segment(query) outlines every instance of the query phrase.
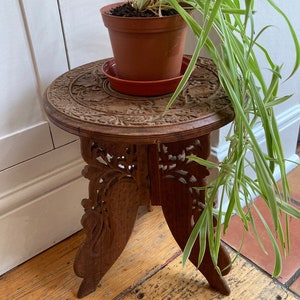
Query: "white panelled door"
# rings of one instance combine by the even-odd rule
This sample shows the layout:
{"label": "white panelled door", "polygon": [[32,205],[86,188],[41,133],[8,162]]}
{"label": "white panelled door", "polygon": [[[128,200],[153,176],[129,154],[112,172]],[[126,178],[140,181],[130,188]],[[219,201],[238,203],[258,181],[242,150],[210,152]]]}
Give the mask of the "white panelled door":
{"label": "white panelled door", "polygon": [[42,107],[42,96],[47,86],[59,75],[81,64],[112,56],[106,28],[104,28],[99,11],[100,7],[114,1],[92,0],[13,0],[1,2],[0,22],[0,157],[0,275],[80,229],[80,220],[83,210],[80,204],[81,200],[87,197],[87,181],[81,177],[81,171],[84,165],[80,153],[78,138],[61,130],[48,122]]}
{"label": "white panelled door", "polygon": [[[59,4],[56,0],[38,1],[40,0],[22,0],[21,4],[27,28],[27,34],[31,48],[33,61],[36,71],[37,80],[39,85],[40,99],[42,99],[42,95],[49,83],[62,73],[68,71],[68,59],[64,39],[63,28],[61,22],[61,18]],[[59,147],[76,139],[77,138],[61,130],[50,123],[50,127],[53,139],[54,147]]]}
{"label": "white panelled door", "polygon": [[0,170],[2,170],[32,157],[50,150],[53,148],[47,122],[44,119],[40,104],[39,87],[36,78],[35,69],[32,60],[30,48],[28,41],[21,8],[18,1],[6,1],[1,4],[0,17],[0,35],[1,39],[0,52],[0,64],[1,68],[0,77],[0,103],[1,107],[0,112]]}

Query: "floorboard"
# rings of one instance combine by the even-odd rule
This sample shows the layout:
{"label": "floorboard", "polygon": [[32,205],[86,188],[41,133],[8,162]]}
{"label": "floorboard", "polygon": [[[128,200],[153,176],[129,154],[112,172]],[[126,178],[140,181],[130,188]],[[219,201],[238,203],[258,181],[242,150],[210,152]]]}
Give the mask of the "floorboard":
{"label": "floorboard", "polygon": [[[140,211],[134,230],[129,242],[121,256],[102,280],[96,292],[83,299],[89,300],[93,299],[126,300],[137,299],[154,300],[167,299],[192,299],[223,299],[230,300],[245,299],[249,300],[266,299],[282,300],[287,299],[297,299],[296,296],[244,258],[239,257],[234,264],[233,269],[226,277],[232,290],[231,296],[225,297],[210,289],[205,279],[195,268],[192,264],[187,264],[184,268],[181,263],[181,253],[166,224],[160,207],[154,207],[153,211],[148,213],[143,207]],[[67,300],[76,299],[76,293],[81,281],[74,273],[72,265],[76,251],[84,238],[84,234],[80,232],[39,255],[6,274],[0,277],[0,299],[11,300],[26,299],[31,300]],[[235,253],[230,249],[232,256]]]}

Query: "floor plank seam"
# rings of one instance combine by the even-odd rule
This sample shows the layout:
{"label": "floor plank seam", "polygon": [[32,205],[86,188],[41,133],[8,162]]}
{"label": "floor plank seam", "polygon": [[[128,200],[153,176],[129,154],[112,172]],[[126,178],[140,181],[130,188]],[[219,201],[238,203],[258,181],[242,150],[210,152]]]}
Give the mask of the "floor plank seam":
{"label": "floor plank seam", "polygon": [[237,253],[239,252],[237,251],[231,246],[224,241],[221,241],[229,247],[232,252],[233,250],[233,252],[238,254],[238,256],[242,258],[248,263],[252,266],[256,268],[259,271],[269,277],[272,278],[272,276],[266,271],[258,265],[241,253]]}
{"label": "floor plank seam", "polygon": [[298,200],[290,199],[291,203],[295,204],[295,205],[300,207],[300,202]]}
{"label": "floor plank seam", "polygon": [[149,279],[165,268],[168,264],[175,260],[176,258],[182,254],[182,250],[178,250],[168,259],[162,264],[156,267],[146,275],[134,284],[130,286],[114,298],[112,299],[115,300],[120,300],[130,293]]}
{"label": "floor plank seam", "polygon": [[300,276],[300,269],[298,269],[285,284],[285,285],[288,289]]}
{"label": "floor plank seam", "polygon": [[[244,254],[239,253],[238,256],[239,256],[245,260],[246,262],[271,279],[277,285],[284,289],[285,291],[290,293],[297,297],[299,297],[298,295],[288,288],[297,280],[297,279],[300,275],[300,269],[285,283],[280,282],[279,280],[275,278],[258,265],[256,264],[250,259],[243,255]],[[235,253],[238,253],[235,249],[225,242],[223,241],[229,248],[229,249]]]}

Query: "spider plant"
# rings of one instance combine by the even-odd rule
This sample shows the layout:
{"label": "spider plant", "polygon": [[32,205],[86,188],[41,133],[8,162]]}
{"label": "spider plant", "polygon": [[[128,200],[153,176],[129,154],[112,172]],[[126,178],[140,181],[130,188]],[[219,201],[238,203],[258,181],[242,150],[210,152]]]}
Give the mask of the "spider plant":
{"label": "spider plant", "polygon": [[[192,30],[197,39],[197,43],[189,66],[180,84],[170,100],[167,109],[171,106],[189,78],[202,48],[204,48],[216,65],[220,82],[225,90],[235,112],[235,118],[227,137],[229,145],[227,156],[219,163],[208,162],[197,157],[189,157],[194,161],[209,168],[218,168],[218,176],[205,187],[206,201],[204,210],[194,227],[184,251],[184,262],[186,262],[194,244],[199,237],[201,244],[198,263],[201,263],[208,242],[213,261],[217,269],[218,254],[222,236],[226,231],[234,213],[240,217],[246,230],[252,227],[262,248],[263,244],[257,231],[251,207],[256,211],[265,227],[274,249],[275,257],[273,276],[279,276],[282,266],[282,256],[280,250],[285,254],[289,249],[289,216],[300,218],[300,211],[289,204],[289,189],[285,166],[285,160],[275,116],[273,110],[275,106],[289,99],[292,95],[278,96],[279,85],[282,79],[281,74],[281,67],[272,60],[268,50],[259,43],[260,36],[268,33],[269,25],[256,32],[254,15],[255,11],[255,0],[129,0],[132,5],[139,9],[156,9],[158,16],[161,7],[171,7],[177,10]],[[294,75],[300,65],[300,48],[295,31],[288,18],[278,5],[271,0],[267,0],[268,5],[286,22],[295,46],[295,62],[288,78]],[[260,195],[268,206],[272,217],[272,224],[267,223],[253,201],[253,195]],[[265,78],[257,58],[260,51],[266,59],[271,76],[271,80]],[[259,126],[263,129],[266,142],[266,151],[261,147],[255,135],[255,129]],[[202,21],[198,22],[183,8],[182,4],[191,6],[202,15]],[[279,170],[281,176],[282,186],[280,191],[274,175],[275,168]],[[215,44],[210,37],[212,29],[218,34],[220,45]],[[248,168],[255,172],[255,179],[248,175]],[[217,194],[219,201],[218,208],[213,207]],[[230,203],[225,207],[225,199]],[[213,220],[217,216],[217,225]],[[273,235],[271,228],[275,231]]]}

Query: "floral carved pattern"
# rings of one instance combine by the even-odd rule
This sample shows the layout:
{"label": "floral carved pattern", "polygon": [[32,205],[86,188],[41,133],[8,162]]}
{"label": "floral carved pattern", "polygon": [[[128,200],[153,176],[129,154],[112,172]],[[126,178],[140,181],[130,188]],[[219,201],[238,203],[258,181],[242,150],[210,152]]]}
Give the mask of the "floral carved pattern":
{"label": "floral carved pattern", "polygon": [[[89,286],[94,289],[95,282],[99,281],[122,251],[130,235],[136,216],[138,205],[138,188],[136,180],[137,151],[135,145],[117,144],[106,144],[92,139],[82,138],[81,141],[82,155],[84,159],[88,164],[82,172],[83,176],[89,180],[89,197],[81,201],[85,212],[82,218],[81,222],[86,234],[86,239],[77,254],[75,261],[74,268],[77,275],[84,278],[81,290],[84,291],[89,290]],[[121,236],[117,234],[121,229],[124,234]],[[112,253],[105,251],[105,249],[113,249]]]}
{"label": "floral carved pattern", "polygon": [[[203,135],[198,138],[172,143],[160,144],[159,151],[160,184],[161,190],[162,208],[169,227],[175,239],[181,248],[184,249],[195,223],[202,213],[205,203],[205,194],[203,190],[194,188],[206,186],[206,178],[209,174],[207,168],[189,160],[189,156],[195,155],[203,159],[207,159],[210,151],[209,135]],[[199,237],[192,248],[189,258],[191,262],[195,265],[206,278],[210,285],[227,295],[230,291],[225,279],[221,276],[228,273],[230,268],[226,269],[222,274],[218,273],[212,262],[208,242],[206,245],[203,262],[199,266],[198,262],[200,247]],[[222,271],[230,263],[230,258],[224,246],[220,246],[218,265]]]}
{"label": "floral carved pattern", "polygon": [[[162,180],[163,181],[173,180],[173,184],[170,183],[171,190],[177,189],[178,185],[182,186],[180,189],[188,190],[189,196],[189,204],[191,213],[190,218],[191,227],[193,227],[195,222],[199,217],[203,209],[205,201],[205,197],[204,192],[196,188],[206,185],[206,181],[205,178],[210,174],[207,168],[199,165],[189,159],[188,156],[197,156],[206,159],[209,154],[209,144],[207,135],[199,138],[178,143],[160,144],[158,149],[159,153],[159,167]],[[162,185],[163,189],[167,189],[168,184],[166,183]],[[165,191],[166,195],[171,193],[169,191]]]}
{"label": "floral carved pattern", "polygon": [[110,189],[119,181],[125,178],[131,180],[135,180],[137,161],[136,145],[116,144],[109,144],[101,143],[95,140],[82,138],[81,141],[82,155],[84,159],[88,164],[82,172],[83,176],[89,180],[89,199],[84,199],[82,204],[86,212],[92,211],[101,215],[102,223],[110,224],[109,223],[106,217],[105,219],[105,214],[108,210],[108,206],[104,199]]}
{"label": "floral carved pattern", "polygon": [[206,58],[200,58],[190,79],[180,96],[169,111],[164,114],[165,108],[170,98],[170,94],[154,97],[138,97],[121,94],[111,88],[108,80],[102,72],[101,69],[105,60],[91,63],[85,66],[79,67],[64,74],[54,81],[47,93],[47,98],[50,105],[58,111],[74,119],[101,125],[107,125],[115,127],[125,126],[132,127],[137,127],[145,125],[150,126],[165,126],[192,121],[215,114],[229,105],[229,101],[219,83],[217,74],[212,61]]}

